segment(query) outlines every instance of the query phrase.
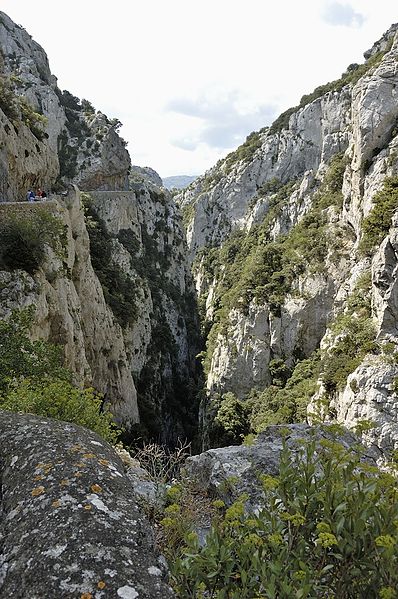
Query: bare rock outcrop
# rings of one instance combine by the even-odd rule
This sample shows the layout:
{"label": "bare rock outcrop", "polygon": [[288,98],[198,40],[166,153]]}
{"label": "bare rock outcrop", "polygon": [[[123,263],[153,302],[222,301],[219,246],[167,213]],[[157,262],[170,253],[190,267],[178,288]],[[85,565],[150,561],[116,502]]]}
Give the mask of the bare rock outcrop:
{"label": "bare rock outcrop", "polygon": [[2,511],[0,565],[0,594],[4,597],[39,599],[49,597],[60,599],[73,597],[80,598],[163,599],[175,597],[165,580],[164,564],[154,550],[154,536],[149,524],[135,502],[130,480],[125,477],[122,463],[112,448],[94,433],[74,425],[33,416],[0,412],[0,447],[2,488],[1,505]]}

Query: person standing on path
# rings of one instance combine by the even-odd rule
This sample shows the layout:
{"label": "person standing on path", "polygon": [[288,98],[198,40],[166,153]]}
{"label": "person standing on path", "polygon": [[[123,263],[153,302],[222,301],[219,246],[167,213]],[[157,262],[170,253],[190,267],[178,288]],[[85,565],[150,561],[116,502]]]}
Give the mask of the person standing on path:
{"label": "person standing on path", "polygon": [[35,193],[30,189],[27,194],[27,198],[26,198],[28,202],[34,202],[35,200]]}

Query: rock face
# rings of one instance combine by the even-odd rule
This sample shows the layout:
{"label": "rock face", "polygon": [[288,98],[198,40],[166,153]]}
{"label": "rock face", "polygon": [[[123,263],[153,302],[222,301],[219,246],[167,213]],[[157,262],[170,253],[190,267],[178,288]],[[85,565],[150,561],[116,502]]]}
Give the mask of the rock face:
{"label": "rock face", "polygon": [[110,120],[106,115],[94,109],[90,102],[78,99],[67,91],[62,92],[57,86],[57,81],[50,71],[47,57],[44,51],[23,28],[12,22],[6,14],[0,12],[0,117],[2,124],[1,131],[0,178],[2,185],[0,192],[2,200],[23,200],[29,188],[41,187],[47,190],[57,189],[66,183],[75,182],[83,189],[128,189],[128,178],[131,162],[123,140],[116,134],[121,123],[116,119]]}
{"label": "rock face", "polygon": [[[173,204],[168,196],[158,196],[155,190],[140,186],[137,192],[94,192],[88,197],[91,212],[97,220],[86,219],[78,189],[70,190],[67,196],[57,198],[43,204],[14,204],[22,218],[28,218],[28,211],[48,210],[64,223],[66,232],[65,254],[61,259],[49,246],[46,260],[33,276],[22,270],[0,272],[0,313],[4,318],[14,309],[34,305],[36,310],[32,336],[50,341],[63,347],[67,365],[81,384],[93,385],[103,393],[118,424],[128,429],[141,422],[141,434],[150,434],[170,443],[178,437],[193,437],[197,416],[194,398],[196,345],[195,338],[195,303],[189,271],[184,263],[184,238]],[[89,233],[103,226],[99,236],[90,239]],[[3,206],[0,217],[5,218],[12,206]],[[104,246],[108,262],[102,265]],[[107,288],[116,285],[116,291]]]}
{"label": "rock face", "polygon": [[[302,99],[299,106],[281,115],[272,126],[250,135],[244,144],[175,198],[182,208],[201,310],[209,332],[205,360],[207,375],[208,402],[228,391],[245,400],[252,392],[261,393],[271,384],[294,391],[297,380],[295,370],[303,359],[309,359],[319,381],[316,399],[328,404],[328,410],[320,410],[325,418],[336,418],[352,428],[363,420],[372,420],[376,426],[366,437],[390,448],[398,446],[397,398],[395,380],[398,373],[393,357],[398,349],[396,321],[396,215],[391,219],[397,204],[388,210],[378,196],[384,189],[391,199],[398,173],[397,28],[395,24],[365,55],[365,65],[351,65],[341,79],[321,87]],[[363,249],[373,222],[379,227],[383,219],[387,222],[372,248]],[[343,340],[345,335],[357,349],[358,363],[350,362]],[[366,328],[375,331],[369,350],[358,341]],[[282,383],[274,370],[282,366],[288,371]],[[339,352],[346,352],[346,365],[337,366]],[[366,307],[354,303],[358,297],[367,302]],[[362,283],[370,271],[371,279],[365,287]]]}
{"label": "rock face", "polygon": [[[130,176],[131,162],[124,142],[117,133],[121,123],[116,119],[111,120],[88,102],[58,88],[44,51],[25,31],[0,12],[0,162],[1,200],[24,200],[27,189],[40,187],[53,192],[45,206],[65,225],[64,257],[48,248],[46,261],[32,274],[19,270],[1,271],[0,314],[5,317],[14,309],[34,304],[36,312],[32,335],[36,338],[43,338],[63,347],[67,366],[74,372],[77,383],[95,386],[105,397],[118,423],[129,431],[136,425],[140,436],[151,435],[162,441],[171,443],[179,436],[191,438],[195,433],[197,418],[195,387],[199,381],[194,358],[198,351],[198,326],[193,285],[185,259],[186,251],[184,236],[177,210],[169,193],[161,188],[162,180],[152,169],[135,167],[136,176]],[[0,219],[14,210],[20,210],[22,220],[41,206],[22,204],[17,208],[4,204]],[[90,192],[83,207],[79,189]],[[68,195],[56,195],[55,190],[69,188]]]}
{"label": "rock face", "polygon": [[134,375],[138,393],[138,401],[143,423],[150,434],[168,442],[176,441],[180,437],[192,437],[196,428],[197,416],[194,394],[195,387],[199,382],[195,358],[199,348],[198,325],[193,284],[185,257],[186,249],[184,236],[177,209],[168,192],[150,184],[130,184],[135,189],[128,192],[91,192],[89,196],[94,217],[101,223],[109,238],[111,253],[111,264],[120,269],[133,281],[136,292],[135,300],[137,315],[123,330],[130,368]]}
{"label": "rock face", "polygon": [[[63,347],[67,366],[74,372],[78,382],[88,385],[94,384],[105,396],[118,423],[127,427],[139,420],[136,392],[128,360],[122,331],[105,301],[102,287],[91,265],[89,239],[78,189],[69,192],[68,196],[47,202],[45,206],[37,204],[29,207],[35,211],[47,209],[64,223],[67,233],[66,255],[61,259],[49,247],[47,258],[41,269],[32,276],[23,270],[5,271],[0,272],[1,285],[0,308],[2,317],[9,315],[12,309],[33,305],[35,309],[35,320],[32,332],[33,338],[43,338]],[[26,205],[20,204],[15,207],[23,219],[27,217]],[[7,213],[3,210],[1,217]]]}
{"label": "rock face", "polygon": [[131,168],[131,172],[130,177],[132,184],[137,183],[148,182],[153,184],[158,187],[162,187],[163,183],[161,178],[159,174],[153,169],[149,167],[142,167],[134,165]]}
{"label": "rock face", "polygon": [[122,463],[111,447],[96,435],[81,427],[28,415],[22,416],[0,411],[0,444],[2,489],[1,504],[3,516],[1,527],[2,545],[0,563],[0,594],[5,597],[38,599],[42,597],[106,597],[163,599],[175,596],[165,581],[164,565],[154,550],[154,539],[149,524],[134,501],[130,481],[125,477]]}

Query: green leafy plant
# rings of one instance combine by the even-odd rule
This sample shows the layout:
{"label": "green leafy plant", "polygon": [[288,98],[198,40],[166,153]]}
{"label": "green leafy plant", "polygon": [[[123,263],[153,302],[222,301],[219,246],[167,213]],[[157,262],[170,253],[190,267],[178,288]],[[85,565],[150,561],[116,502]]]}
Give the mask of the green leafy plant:
{"label": "green leafy plant", "polygon": [[355,450],[347,451],[335,441],[306,442],[298,452],[291,452],[285,445],[281,454],[280,471],[278,478],[267,475],[261,477],[264,494],[263,506],[259,513],[246,513],[245,506],[247,495],[242,496],[226,510],[221,501],[216,505],[221,513],[214,523],[205,545],[199,546],[197,535],[192,532],[185,534],[185,545],[178,544],[169,562],[174,588],[181,599],[208,597],[216,599],[266,598],[273,599],[301,599],[317,597],[337,597],[341,599],[360,599],[364,597],[395,597],[398,584],[398,487],[394,477],[362,462]]}
{"label": "green leafy plant", "polygon": [[310,358],[299,361],[296,365],[290,377],[282,388],[274,386],[268,387],[263,392],[252,390],[247,399],[250,409],[249,421],[251,430],[257,433],[262,431],[268,426],[272,424],[290,423],[305,420],[307,407],[318,386],[317,381],[320,371],[320,358],[318,352],[314,352]]}
{"label": "green leafy plant", "polygon": [[34,380],[25,378],[17,384],[10,387],[6,395],[0,398],[0,408],[14,412],[35,414],[77,424],[92,430],[109,442],[115,444],[118,439],[120,432],[117,428],[109,411],[103,408],[102,396],[91,388],[81,389],[77,388],[67,381],[47,378],[38,381],[36,376]]}
{"label": "green leafy plant", "polygon": [[26,377],[33,381],[39,381],[45,378],[54,378],[66,381],[71,381],[71,374],[62,364],[62,353],[61,348],[41,340],[32,341],[29,336],[29,330],[32,324],[35,309],[31,306],[22,310],[14,310],[9,318],[0,320],[0,393],[6,392],[9,386]]}

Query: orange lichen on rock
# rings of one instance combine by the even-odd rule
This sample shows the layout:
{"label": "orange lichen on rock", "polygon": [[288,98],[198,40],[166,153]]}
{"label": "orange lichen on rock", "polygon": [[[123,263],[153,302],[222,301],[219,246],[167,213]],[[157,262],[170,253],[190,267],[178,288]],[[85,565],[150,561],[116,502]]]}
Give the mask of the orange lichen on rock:
{"label": "orange lichen on rock", "polygon": [[92,599],[93,597],[91,593],[85,593],[81,595],[80,599]]}
{"label": "orange lichen on rock", "polygon": [[99,581],[97,585],[97,587],[101,590],[105,588],[106,586],[105,582],[103,581]]}
{"label": "orange lichen on rock", "polygon": [[57,500],[54,500],[51,505],[52,505],[53,508],[59,508],[61,506],[61,502],[58,498]]}
{"label": "orange lichen on rock", "polygon": [[45,488],[43,486],[39,486],[39,487],[34,488],[31,493],[31,495],[35,497],[40,495],[44,493],[45,492]]}
{"label": "orange lichen on rock", "polygon": [[62,486],[67,486],[69,484],[69,480],[67,479],[62,479],[59,484]]}
{"label": "orange lichen on rock", "polygon": [[83,454],[83,457],[87,459],[91,459],[96,457],[95,454],[91,453],[87,453]]}
{"label": "orange lichen on rock", "polygon": [[97,484],[93,484],[91,487],[92,492],[95,493],[100,493],[102,492],[102,488],[101,486]]}

